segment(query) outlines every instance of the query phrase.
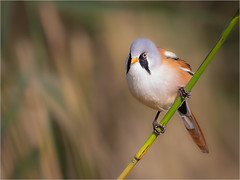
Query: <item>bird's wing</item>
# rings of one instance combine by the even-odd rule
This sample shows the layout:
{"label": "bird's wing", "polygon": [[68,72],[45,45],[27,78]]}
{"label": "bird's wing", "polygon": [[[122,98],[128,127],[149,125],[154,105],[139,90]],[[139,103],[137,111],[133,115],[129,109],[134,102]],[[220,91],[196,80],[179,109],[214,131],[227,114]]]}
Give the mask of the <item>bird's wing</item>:
{"label": "bird's wing", "polygon": [[170,51],[160,48],[158,48],[159,51],[162,59],[164,63],[166,63],[173,68],[175,68],[178,72],[181,77],[182,81],[181,84],[185,84],[186,85],[193,75],[195,73],[193,73],[190,65],[185,61],[179,58],[178,58],[176,54]]}
{"label": "bird's wing", "polygon": [[178,58],[176,54],[170,51],[160,48],[158,48],[159,51],[161,55],[161,58],[165,60],[170,62],[171,60],[171,64],[175,64],[177,66],[182,70],[187,72],[188,73],[192,76],[194,73],[193,74],[192,69],[190,65],[191,64],[189,64],[185,61],[179,58]]}

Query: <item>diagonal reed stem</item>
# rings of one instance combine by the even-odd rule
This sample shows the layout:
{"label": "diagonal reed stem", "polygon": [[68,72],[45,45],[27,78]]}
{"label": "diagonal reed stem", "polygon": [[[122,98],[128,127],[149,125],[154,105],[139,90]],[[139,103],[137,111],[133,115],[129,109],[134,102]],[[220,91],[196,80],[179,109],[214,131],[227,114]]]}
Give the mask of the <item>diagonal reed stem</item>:
{"label": "diagonal reed stem", "polygon": [[[234,26],[238,21],[239,17],[239,8],[236,13],[233,17],[228,25],[223,32],[218,42],[217,43],[207,56],[206,58],[195,73],[185,88],[186,88],[187,91],[190,91],[194,86],[206,68],[212,60],[214,56],[218,51],[219,49],[226,39]],[[135,166],[137,163],[144,155],[155,140],[157,136],[153,131],[152,133],[143,145],[139,150],[131,161],[118,178],[119,179],[124,179],[131,171]],[[160,122],[161,125],[166,125],[169,121],[173,115],[182,103],[183,99],[179,96],[163,118]],[[160,127],[159,130],[161,130]]]}

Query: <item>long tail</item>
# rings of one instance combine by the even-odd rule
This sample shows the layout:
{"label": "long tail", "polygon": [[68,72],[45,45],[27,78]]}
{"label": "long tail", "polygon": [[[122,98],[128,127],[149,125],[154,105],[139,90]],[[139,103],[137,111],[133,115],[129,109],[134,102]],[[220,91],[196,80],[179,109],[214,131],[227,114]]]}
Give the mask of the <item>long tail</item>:
{"label": "long tail", "polygon": [[185,100],[181,106],[180,106],[178,110],[179,114],[181,117],[183,121],[185,126],[195,143],[196,143],[203,153],[209,153],[208,147],[206,143],[206,141],[203,134],[201,129],[196,119],[191,111],[189,106],[186,100]]}

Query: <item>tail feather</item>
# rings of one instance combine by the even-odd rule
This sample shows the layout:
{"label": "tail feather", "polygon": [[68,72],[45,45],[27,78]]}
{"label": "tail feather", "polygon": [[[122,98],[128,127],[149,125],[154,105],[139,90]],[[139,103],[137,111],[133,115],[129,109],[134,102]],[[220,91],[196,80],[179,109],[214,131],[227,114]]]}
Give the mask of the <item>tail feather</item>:
{"label": "tail feather", "polygon": [[195,143],[196,143],[203,153],[209,153],[208,146],[207,146],[205,138],[199,125],[195,117],[191,111],[189,106],[187,102],[188,101],[184,101],[182,105],[181,106],[178,110],[179,114],[181,117],[183,121],[185,126]]}

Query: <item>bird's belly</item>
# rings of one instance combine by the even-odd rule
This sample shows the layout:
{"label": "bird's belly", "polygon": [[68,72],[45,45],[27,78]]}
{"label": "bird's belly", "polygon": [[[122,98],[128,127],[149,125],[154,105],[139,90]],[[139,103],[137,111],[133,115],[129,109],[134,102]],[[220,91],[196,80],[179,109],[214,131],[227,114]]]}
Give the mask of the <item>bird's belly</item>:
{"label": "bird's belly", "polygon": [[167,93],[163,91],[156,92],[144,91],[145,92],[137,91],[132,91],[133,96],[135,96],[139,101],[148,106],[151,108],[162,111],[164,110],[168,110],[171,107],[175,100],[177,96],[177,92],[171,93]]}
{"label": "bird's belly", "polygon": [[162,111],[162,110],[166,110],[170,108],[178,95],[178,88],[168,83],[169,81],[162,80],[164,81],[159,80],[155,81],[154,79],[147,79],[143,80],[143,78],[140,83],[138,80],[139,79],[135,79],[127,78],[128,84],[130,91],[134,97],[135,97],[141,102],[151,108]]}

